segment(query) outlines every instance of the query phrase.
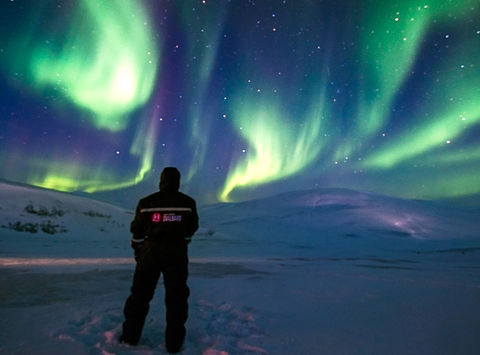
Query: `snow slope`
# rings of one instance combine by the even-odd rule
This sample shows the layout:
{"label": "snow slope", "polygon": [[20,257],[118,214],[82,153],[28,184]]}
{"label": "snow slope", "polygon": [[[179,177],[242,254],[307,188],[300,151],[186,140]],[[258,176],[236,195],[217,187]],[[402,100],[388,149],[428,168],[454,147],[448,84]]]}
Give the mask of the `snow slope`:
{"label": "snow slope", "polygon": [[[255,201],[207,206],[199,209],[201,227],[190,247],[190,316],[184,354],[477,354],[480,347],[480,227],[477,221],[480,210],[424,201],[405,200],[341,189],[321,189],[293,192]],[[135,348],[116,343],[121,326],[123,303],[128,295],[134,264],[130,254],[128,229],[133,212],[93,200],[51,191],[0,183],[0,354],[164,354],[163,336],[164,322],[163,291],[160,283],[153,301],[140,344]]]}
{"label": "snow slope", "polygon": [[11,253],[16,256],[57,256],[64,255],[68,257],[92,256],[96,255],[105,256],[105,248],[114,250],[113,255],[129,256],[125,243],[129,238],[129,224],[134,213],[115,206],[89,199],[53,191],[6,184],[0,182],[0,249],[2,254],[7,255]]}

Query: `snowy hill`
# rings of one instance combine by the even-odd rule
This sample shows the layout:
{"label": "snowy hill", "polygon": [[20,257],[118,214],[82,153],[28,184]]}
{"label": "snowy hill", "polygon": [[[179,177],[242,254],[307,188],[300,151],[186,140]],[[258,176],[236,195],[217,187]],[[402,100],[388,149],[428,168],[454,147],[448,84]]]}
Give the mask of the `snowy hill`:
{"label": "snowy hill", "polygon": [[[222,204],[210,206],[203,209],[201,214],[203,225],[211,233],[218,232],[218,238],[235,244],[235,253],[242,255],[257,253],[261,255],[271,255],[280,253],[291,254],[293,249],[305,256],[330,256],[350,252],[356,254],[361,250],[370,250],[374,252],[380,250],[416,249],[420,250],[432,248],[469,247],[480,238],[480,227],[476,220],[479,210],[472,208],[458,208],[454,206],[426,201],[413,201],[342,189],[319,189],[315,190],[290,192],[264,199],[233,204]],[[242,246],[249,243],[247,247],[242,249]],[[255,244],[256,248],[251,248],[251,244]]]}
{"label": "snowy hill", "polygon": [[[304,191],[296,191],[258,200],[226,204],[218,204],[199,208],[201,227],[196,236],[197,246],[192,249],[192,255],[200,257],[263,256],[291,253],[291,247],[305,249],[303,254],[330,254],[341,250],[366,247],[391,249],[412,239],[444,241],[445,246],[453,241],[457,246],[465,240],[467,245],[480,234],[480,229],[475,218],[479,210],[455,207],[423,201],[405,200],[344,189],[319,189]],[[54,191],[0,183],[0,255],[31,256],[110,257],[130,257],[129,238],[129,224],[133,217],[133,212],[103,202]],[[426,244],[414,243],[419,249]]]}
{"label": "snowy hill", "polygon": [[[205,210],[206,214],[220,224],[243,223],[250,219],[275,220],[283,225],[290,225],[300,229],[304,228],[323,232],[341,227],[342,231],[348,231],[350,236],[364,234],[376,234],[402,236],[423,239],[438,239],[465,238],[478,236],[478,228],[472,223],[472,214],[478,212],[473,209],[460,209],[427,201],[413,201],[342,189],[317,189],[319,190],[297,191],[255,201],[251,201],[235,204],[215,206]],[[456,234],[452,235],[451,229],[457,230]]]}
{"label": "snowy hill", "polygon": [[108,250],[117,250],[113,255],[127,255],[129,237],[129,224],[133,216],[133,212],[105,203],[64,193],[30,187],[18,186],[0,182],[0,254],[5,255],[13,254],[17,256],[41,255],[46,256],[81,256],[106,255]]}
{"label": "snowy hill", "polygon": [[[413,201],[342,189],[319,189],[286,193],[268,198],[231,204],[218,204],[199,208],[201,227],[190,246],[190,316],[184,354],[224,355],[231,354],[477,354],[479,349],[480,311],[480,228],[477,208],[425,201]],[[134,265],[129,244],[129,224],[133,216],[131,212],[102,202],[52,191],[0,183],[0,354],[46,354],[70,352],[76,354],[164,354],[163,336],[164,324],[163,289],[160,281],[140,343],[135,349],[115,342],[121,328],[123,303],[128,295]]]}

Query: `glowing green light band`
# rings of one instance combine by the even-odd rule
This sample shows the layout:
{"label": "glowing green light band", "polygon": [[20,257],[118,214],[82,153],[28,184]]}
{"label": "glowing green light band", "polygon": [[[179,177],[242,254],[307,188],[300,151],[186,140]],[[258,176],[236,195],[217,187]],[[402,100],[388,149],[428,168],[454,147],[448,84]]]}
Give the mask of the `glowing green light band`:
{"label": "glowing green light band", "polygon": [[31,66],[34,81],[38,87],[53,87],[65,95],[75,104],[92,112],[91,120],[96,127],[116,131],[124,129],[128,122],[128,112],[145,103],[151,94],[156,76],[158,62],[157,47],[150,29],[148,17],[139,2],[131,0],[114,0],[106,2],[95,0],[84,0],[79,3],[76,19],[70,24],[69,35],[59,50],[49,45],[37,46],[33,51]]}

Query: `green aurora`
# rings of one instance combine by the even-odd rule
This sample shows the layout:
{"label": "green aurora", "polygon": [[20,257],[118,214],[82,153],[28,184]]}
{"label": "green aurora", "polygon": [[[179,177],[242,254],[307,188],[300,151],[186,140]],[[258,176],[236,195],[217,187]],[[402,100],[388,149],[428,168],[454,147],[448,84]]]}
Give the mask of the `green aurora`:
{"label": "green aurora", "polygon": [[[480,83],[480,2],[473,0],[451,1],[365,1],[360,7],[355,1],[282,3],[272,7],[241,2],[185,1],[178,3],[125,0],[85,0],[70,2],[29,2],[26,22],[9,21],[11,32],[2,32],[0,47],[0,63],[11,95],[5,98],[5,122],[0,140],[0,162],[5,168],[1,178],[64,191],[103,192],[151,183],[161,166],[176,165],[184,172],[184,188],[207,195],[206,202],[248,199],[272,184],[283,189],[337,186],[371,190],[404,197],[439,198],[480,194],[480,156],[478,143]],[[17,93],[42,111],[13,121],[22,110],[7,101]],[[3,4],[10,12],[16,4]]]}

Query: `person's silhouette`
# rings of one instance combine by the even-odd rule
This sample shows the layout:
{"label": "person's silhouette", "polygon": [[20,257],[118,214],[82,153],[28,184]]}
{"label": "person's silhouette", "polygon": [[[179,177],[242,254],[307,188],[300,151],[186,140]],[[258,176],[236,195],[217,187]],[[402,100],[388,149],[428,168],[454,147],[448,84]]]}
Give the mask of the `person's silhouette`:
{"label": "person's silhouette", "polygon": [[169,352],[178,352],[182,347],[186,333],[185,324],[188,317],[188,305],[189,289],[187,285],[188,271],[188,249],[187,245],[198,228],[198,217],[195,200],[188,196],[178,191],[180,183],[180,173],[175,167],[166,167],[162,172],[160,182],[160,191],[150,195],[140,200],[137,207],[135,217],[131,224],[132,239],[131,244],[135,252],[136,267],[130,294],[125,304],[124,309],[125,320],[123,324],[123,332],[119,339],[120,342],[136,345],[139,341],[149,308],[149,303],[153,296],[160,274],[163,274],[163,280],[165,289],[166,321],[165,342]]}

